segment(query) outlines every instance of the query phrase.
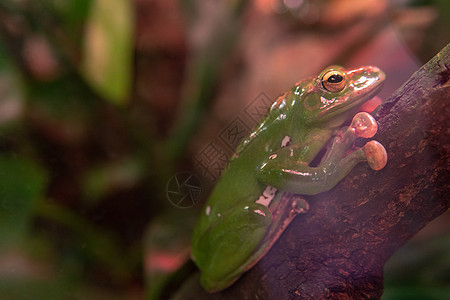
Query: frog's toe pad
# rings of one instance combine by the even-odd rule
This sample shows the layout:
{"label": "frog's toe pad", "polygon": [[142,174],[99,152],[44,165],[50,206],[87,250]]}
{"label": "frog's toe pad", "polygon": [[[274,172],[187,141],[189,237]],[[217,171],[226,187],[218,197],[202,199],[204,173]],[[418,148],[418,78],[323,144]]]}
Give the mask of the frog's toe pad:
{"label": "frog's toe pad", "polygon": [[387,162],[387,154],[385,149],[383,145],[380,143],[374,140],[367,142],[367,144],[363,147],[366,157],[367,161],[370,167],[374,170],[378,170],[383,169]]}
{"label": "frog's toe pad", "polygon": [[352,128],[355,130],[355,135],[358,137],[369,138],[373,137],[376,133],[378,128],[377,124],[374,118],[369,114],[365,112],[360,112],[354,116],[350,126]]}

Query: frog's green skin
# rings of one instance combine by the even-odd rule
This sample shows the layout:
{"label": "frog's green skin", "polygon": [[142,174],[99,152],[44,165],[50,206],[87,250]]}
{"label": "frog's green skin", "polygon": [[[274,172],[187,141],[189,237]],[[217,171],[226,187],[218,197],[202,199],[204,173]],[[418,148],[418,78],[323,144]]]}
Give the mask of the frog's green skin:
{"label": "frog's green skin", "polygon": [[[354,129],[350,128],[342,135],[335,137],[343,123],[357,112],[362,103],[374,96],[380,89],[385,77],[383,72],[377,68],[369,66],[347,71],[337,65],[324,70],[317,78],[300,81],[288,92],[277,99],[270,109],[267,116],[248,138],[242,142],[204,207],[192,237],[192,257],[201,271],[201,282],[204,288],[211,292],[223,289],[230,285],[244,272],[254,265],[268,250],[295,216],[306,209],[307,204],[296,197],[282,197],[283,192],[312,195],[331,189],[359,162],[367,159],[365,149],[360,149],[343,158],[356,137]],[[345,82],[345,87],[340,92],[329,92],[322,82],[324,75],[331,70],[341,71]],[[307,166],[334,136],[333,143],[317,167]],[[385,164],[386,157],[383,146],[373,140],[376,151],[380,152]],[[376,131],[376,124],[372,117],[365,113],[361,113],[367,122],[375,123],[374,131],[367,137],[371,137]],[[357,120],[352,123],[362,123]]]}

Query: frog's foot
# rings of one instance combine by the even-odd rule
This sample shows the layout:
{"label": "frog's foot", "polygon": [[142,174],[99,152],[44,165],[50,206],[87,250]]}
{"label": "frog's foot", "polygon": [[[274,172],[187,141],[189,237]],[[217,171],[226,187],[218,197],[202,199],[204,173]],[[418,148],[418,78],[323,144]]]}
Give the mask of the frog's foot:
{"label": "frog's foot", "polygon": [[375,135],[378,129],[378,127],[375,119],[369,114],[365,112],[360,112],[353,117],[351,124],[348,129],[350,131],[354,134],[355,137],[371,138]]}
{"label": "frog's foot", "polygon": [[387,161],[387,155],[383,145],[376,141],[370,141],[361,148],[348,154],[348,153],[356,139],[360,137],[367,138],[373,137],[377,131],[377,124],[374,118],[368,113],[362,112],[355,115],[350,125],[346,130],[343,135],[337,135],[333,140],[330,147],[317,167],[312,167],[307,163],[296,159],[299,149],[292,145],[284,147],[269,157],[261,166],[257,175],[258,180],[263,183],[282,190],[300,194],[313,195],[331,189],[350,172],[355,165],[363,161],[367,161],[370,167],[375,170],[379,170],[383,168]]}
{"label": "frog's foot", "polygon": [[387,162],[387,154],[385,149],[383,145],[377,141],[373,140],[367,143],[363,148],[364,153],[368,163],[370,167],[374,170],[378,170],[383,169]]}
{"label": "frog's foot", "polygon": [[[374,118],[369,114],[365,112],[361,112],[355,115],[350,126],[355,132],[355,136],[360,137],[367,138],[371,138],[376,134],[378,127],[376,122]],[[374,170],[380,170],[386,165],[387,161],[387,154],[385,149],[383,145],[377,141],[373,140],[370,141],[362,148],[364,152],[367,161],[370,167]]]}
{"label": "frog's foot", "polygon": [[[341,149],[336,151],[338,156],[342,154],[351,147],[352,144],[358,137],[369,138],[373,137],[376,133],[378,128],[376,121],[371,115],[365,112],[361,112],[355,115],[349,127],[344,135],[343,142],[336,147]],[[355,151],[344,158],[342,163],[349,164],[353,164],[362,160],[367,161],[370,167],[374,170],[380,170],[387,164],[387,154],[383,145],[377,141],[373,140],[365,144],[362,148]]]}
{"label": "frog's foot", "polygon": [[[352,122],[345,132],[342,137],[338,136],[334,138],[333,142],[330,149],[325,156],[323,160],[323,165],[329,165],[338,164],[346,155],[357,138],[371,138],[376,134],[378,127],[375,119],[369,114],[365,112],[360,112],[354,116]],[[382,153],[381,148],[385,151],[382,145],[379,142],[375,148],[373,143],[367,146],[365,154],[361,158],[362,153],[361,151],[352,156],[350,154],[350,158],[354,158],[360,160],[358,161],[365,160],[372,161],[368,164],[372,167],[376,165],[378,168],[381,164],[382,158],[380,154],[375,157],[375,152],[379,152]]]}

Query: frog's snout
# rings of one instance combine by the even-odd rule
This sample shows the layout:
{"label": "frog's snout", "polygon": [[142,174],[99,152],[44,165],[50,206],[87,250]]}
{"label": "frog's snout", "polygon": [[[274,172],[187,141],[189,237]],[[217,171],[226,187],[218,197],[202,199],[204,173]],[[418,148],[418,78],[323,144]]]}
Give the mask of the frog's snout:
{"label": "frog's snout", "polygon": [[385,80],[386,76],[384,72],[379,68],[375,66],[368,66],[367,68],[367,72],[368,76],[377,78],[377,81],[383,82]]}
{"label": "frog's snout", "polygon": [[353,86],[353,90],[359,94],[365,94],[368,92],[378,92],[382,85],[385,79],[385,74],[382,70],[377,67],[373,66],[366,66],[353,70],[352,70],[347,73]]}
{"label": "frog's snout", "polygon": [[364,68],[363,67],[364,71],[361,77],[362,80],[367,79],[371,82],[380,84],[384,82],[386,76],[384,72],[379,68],[375,66],[368,66]]}

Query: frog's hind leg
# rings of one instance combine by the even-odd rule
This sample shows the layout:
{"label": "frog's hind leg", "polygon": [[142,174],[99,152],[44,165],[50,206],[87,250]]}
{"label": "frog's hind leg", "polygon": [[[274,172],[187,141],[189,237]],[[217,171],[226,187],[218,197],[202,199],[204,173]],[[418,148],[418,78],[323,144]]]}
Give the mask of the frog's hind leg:
{"label": "frog's hind leg", "polygon": [[[220,217],[199,239],[195,248],[198,253],[195,254],[197,267],[198,265],[202,272],[200,281],[205,288],[210,291],[215,291],[220,290],[226,287],[236,280],[239,275],[245,271],[246,266],[253,265],[256,261],[257,257],[253,257],[254,249],[259,249],[259,245],[266,234],[266,230],[272,223],[272,216],[270,210],[266,207],[259,204],[252,203],[247,206],[239,208],[236,207],[223,214],[227,217]],[[230,268],[230,266],[236,266],[236,268]]]}
{"label": "frog's hind leg", "polygon": [[270,224],[264,237],[259,246],[249,259],[248,258],[249,263],[243,271],[245,271],[249,269],[258,262],[260,258],[264,256],[271,248],[288,226],[295,217],[300,214],[305,213],[309,210],[309,203],[301,195],[295,194],[278,192],[276,195],[274,200],[268,207],[272,216],[271,224]]}

